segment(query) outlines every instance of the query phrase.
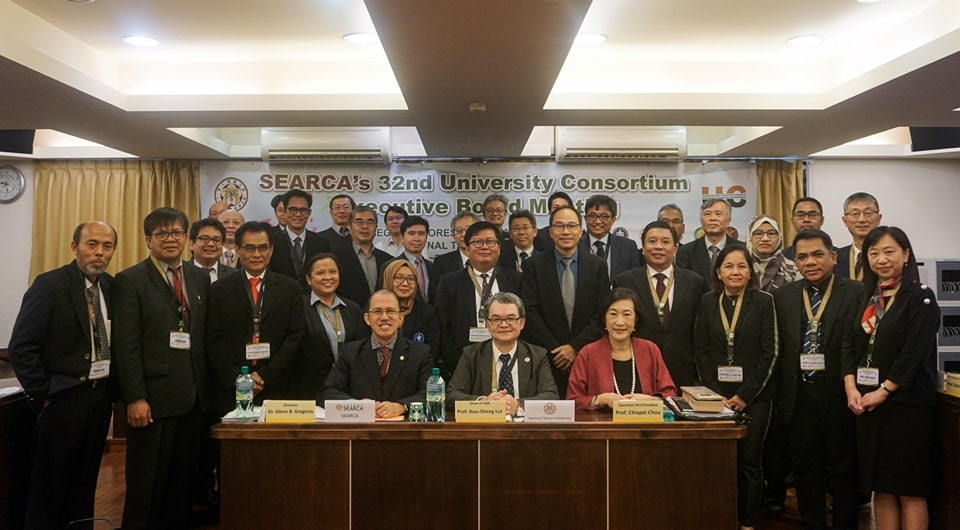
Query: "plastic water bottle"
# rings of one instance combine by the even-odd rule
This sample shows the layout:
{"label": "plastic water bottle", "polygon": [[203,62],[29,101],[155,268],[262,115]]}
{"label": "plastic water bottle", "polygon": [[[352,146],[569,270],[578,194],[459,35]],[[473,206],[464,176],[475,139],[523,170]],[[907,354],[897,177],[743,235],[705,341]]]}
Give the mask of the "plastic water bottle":
{"label": "plastic water bottle", "polygon": [[445,422],[445,382],[439,372],[439,368],[433,368],[431,375],[426,384],[426,416],[428,422]]}
{"label": "plastic water bottle", "polygon": [[663,422],[675,422],[675,415],[671,407],[670,407],[665,400],[663,403]]}
{"label": "plastic water bottle", "polygon": [[255,419],[253,408],[254,388],[254,383],[252,377],[249,373],[249,366],[242,366],[240,374],[237,378],[235,383],[236,389],[236,408],[235,415],[237,420],[242,421],[251,421]]}

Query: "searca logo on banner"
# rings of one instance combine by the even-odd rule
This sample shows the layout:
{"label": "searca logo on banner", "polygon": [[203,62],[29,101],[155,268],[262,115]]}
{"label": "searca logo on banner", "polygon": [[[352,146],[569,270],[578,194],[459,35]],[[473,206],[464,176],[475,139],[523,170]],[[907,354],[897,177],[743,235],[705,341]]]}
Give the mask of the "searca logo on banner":
{"label": "searca logo on banner", "polygon": [[716,199],[721,199],[728,203],[731,208],[740,208],[746,205],[747,199],[747,193],[745,188],[739,185],[729,186],[725,191],[723,185],[719,185],[714,187],[712,194],[709,186],[703,186],[701,189],[702,201],[706,202],[707,200]]}

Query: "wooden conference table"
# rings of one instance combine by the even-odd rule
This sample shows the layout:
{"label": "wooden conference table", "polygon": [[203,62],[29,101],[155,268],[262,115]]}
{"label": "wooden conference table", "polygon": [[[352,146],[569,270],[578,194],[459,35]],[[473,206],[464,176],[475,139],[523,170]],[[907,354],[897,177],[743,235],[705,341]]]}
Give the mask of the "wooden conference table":
{"label": "wooden conference table", "polygon": [[303,425],[222,423],[213,427],[213,436],[221,441],[221,527],[233,529],[350,529],[415,528],[460,529],[552,528],[605,529],[736,528],[736,439],[745,436],[746,429],[731,422],[643,424],[613,424],[609,412],[578,414],[575,424],[467,424],[445,423],[307,424]]}

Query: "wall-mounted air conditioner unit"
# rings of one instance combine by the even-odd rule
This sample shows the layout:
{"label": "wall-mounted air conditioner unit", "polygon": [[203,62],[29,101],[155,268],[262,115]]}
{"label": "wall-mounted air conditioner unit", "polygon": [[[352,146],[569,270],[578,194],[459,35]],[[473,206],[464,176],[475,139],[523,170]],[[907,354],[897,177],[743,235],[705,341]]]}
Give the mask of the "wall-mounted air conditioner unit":
{"label": "wall-mounted air conditioner unit", "polygon": [[583,126],[557,126],[555,130],[556,160],[560,162],[674,162],[681,161],[686,155],[686,128],[677,126],[625,127],[621,126],[598,127]]}
{"label": "wall-mounted air conditioner unit", "polygon": [[324,127],[322,128],[262,128],[261,133],[261,153],[263,160],[274,162],[354,163],[387,163],[391,162],[390,147],[390,127]]}

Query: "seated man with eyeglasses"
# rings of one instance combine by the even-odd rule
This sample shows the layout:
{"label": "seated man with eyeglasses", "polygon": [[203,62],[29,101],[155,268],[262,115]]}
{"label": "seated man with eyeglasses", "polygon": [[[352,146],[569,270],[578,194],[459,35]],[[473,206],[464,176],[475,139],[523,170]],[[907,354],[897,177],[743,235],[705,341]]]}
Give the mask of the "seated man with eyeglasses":
{"label": "seated man with eyeglasses", "polygon": [[484,323],[492,339],[470,345],[464,349],[449,385],[447,393],[447,407],[452,409],[456,401],[475,400],[506,400],[508,414],[516,413],[519,399],[533,399],[537,400],[558,399],[558,394],[545,349],[518,339],[525,323],[525,311],[522,300],[515,294],[504,292],[493,294],[486,310]]}
{"label": "seated man with eyeglasses", "polygon": [[464,239],[470,266],[446,274],[440,278],[435,300],[440,322],[441,347],[438,358],[441,374],[448,380],[457,366],[463,349],[470,344],[487,340],[490,336],[484,322],[484,315],[492,295],[499,292],[509,292],[519,295],[523,276],[518,272],[496,266],[501,251],[496,226],[486,220],[470,225],[465,234]]}
{"label": "seated man with eyeglasses", "polygon": [[429,346],[409,341],[398,333],[404,319],[397,296],[389,290],[379,290],[372,294],[363,318],[372,331],[371,337],[346,344],[318,394],[318,402],[322,407],[327,399],[368,399],[376,401],[376,417],[386,419],[404,415],[411,402],[424,402],[426,382],[431,373],[432,363]]}

